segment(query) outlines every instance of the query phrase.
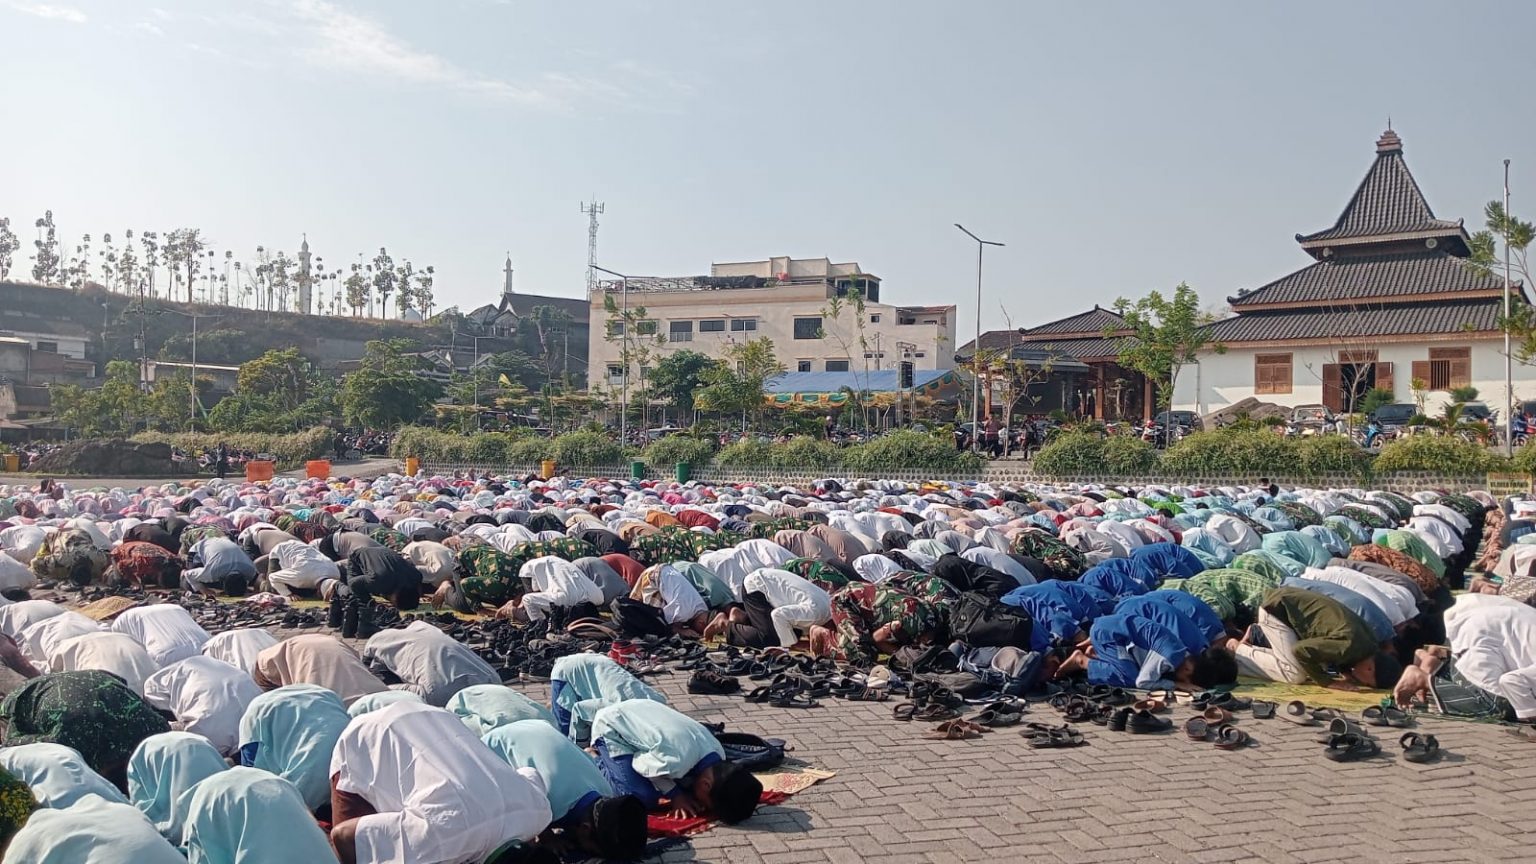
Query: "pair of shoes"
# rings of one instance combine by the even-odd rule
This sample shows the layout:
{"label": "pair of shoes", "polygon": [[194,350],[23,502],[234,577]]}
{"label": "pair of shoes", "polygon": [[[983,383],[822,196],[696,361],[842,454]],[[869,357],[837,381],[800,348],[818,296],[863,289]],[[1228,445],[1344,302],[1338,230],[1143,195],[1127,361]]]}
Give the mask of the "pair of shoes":
{"label": "pair of shoes", "polygon": [[924,738],[934,740],[964,740],[982,737],[982,733],[988,733],[993,730],[968,721],[955,719],[941,723],[933,730],[924,734]]}
{"label": "pair of shoes", "polygon": [[701,669],[694,672],[690,677],[687,687],[689,693],[699,695],[728,695],[736,693],[742,689],[740,683],[736,678],[723,675],[718,672],[707,669]]}
{"label": "pair of shoes", "polygon": [[1085,743],[1084,736],[1069,725],[1055,727],[1039,723],[1029,723],[1020,732],[1021,737],[1027,738],[1028,746],[1034,749],[1066,748],[1081,746]]}
{"label": "pair of shoes", "polygon": [[1189,740],[1200,741],[1214,740],[1217,749],[1228,750],[1235,750],[1247,745],[1251,740],[1245,732],[1229,722],[1223,722],[1213,725],[1203,715],[1188,719],[1184,725],[1184,730]]}
{"label": "pair of shoes", "polygon": [[1106,725],[1111,731],[1125,731],[1134,734],[1154,734],[1170,731],[1173,727],[1173,721],[1158,717],[1148,710],[1124,707],[1117,710]]}

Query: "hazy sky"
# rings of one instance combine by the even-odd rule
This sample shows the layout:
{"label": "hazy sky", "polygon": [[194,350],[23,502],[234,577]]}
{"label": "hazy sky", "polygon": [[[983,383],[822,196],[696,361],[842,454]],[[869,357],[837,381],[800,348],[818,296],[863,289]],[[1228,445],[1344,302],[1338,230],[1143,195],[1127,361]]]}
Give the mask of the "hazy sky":
{"label": "hazy sky", "polygon": [[1503,157],[1514,159],[1516,212],[1536,212],[1536,117],[1528,106],[1536,3],[1418,2],[919,2],[651,0],[0,0],[1,215],[10,217],[30,252],[31,221],[51,207],[64,236],[192,226],[247,260],[258,243],[295,253],[301,231],[330,265],[386,245],[396,257],[437,266],[439,304],[469,308],[496,297],[504,252],[511,250],[524,292],[582,295],[587,227],[577,205],[592,194],[605,202],[598,263],[638,275],[707,273],[709,263],[786,255],[854,260],[883,278],[888,303],[959,303],[964,342],[974,313],[974,248],[952,222],[1009,245],[988,255],[983,315],[987,326],[1032,324],[1188,280],[1211,306],[1306,263],[1292,236],[1329,226],[1368,167],[1389,114],[1436,215],[1480,224],[1482,203],[1499,195]]}

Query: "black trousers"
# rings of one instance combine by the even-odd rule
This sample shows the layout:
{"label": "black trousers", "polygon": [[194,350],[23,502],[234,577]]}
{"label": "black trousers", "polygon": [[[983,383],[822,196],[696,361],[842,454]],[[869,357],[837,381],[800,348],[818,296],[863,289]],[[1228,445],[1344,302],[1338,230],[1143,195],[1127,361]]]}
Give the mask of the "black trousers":
{"label": "black trousers", "polygon": [[772,617],[774,607],[761,592],[752,592],[745,595],[743,607],[749,621],[745,623],[730,622],[726,630],[727,644],[761,649],[778,646],[779,641]]}

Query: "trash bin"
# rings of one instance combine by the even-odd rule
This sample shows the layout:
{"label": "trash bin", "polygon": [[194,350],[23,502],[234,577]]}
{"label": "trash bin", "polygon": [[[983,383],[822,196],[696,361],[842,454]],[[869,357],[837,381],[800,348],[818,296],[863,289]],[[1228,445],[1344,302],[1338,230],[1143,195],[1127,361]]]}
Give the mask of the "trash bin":
{"label": "trash bin", "polygon": [[9,453],[4,454],[4,466],[6,471],[13,473],[19,471],[20,465],[20,461],[19,454]]}
{"label": "trash bin", "polygon": [[635,480],[640,480],[644,478],[645,470],[645,463],[640,460],[635,460],[631,462],[631,477]]}
{"label": "trash bin", "polygon": [[413,456],[405,458],[405,473],[407,476],[414,477],[419,473],[420,467],[419,458]]}
{"label": "trash bin", "polygon": [[331,471],[331,464],[329,460],[310,460],[306,462],[306,477],[312,479],[329,479]]}
{"label": "trash bin", "polygon": [[541,460],[541,475],[543,479],[547,480],[552,478],[556,472],[556,460]]}
{"label": "trash bin", "polygon": [[689,482],[691,474],[691,465],[687,462],[678,462],[675,466],[675,478],[678,483],[685,483]]}

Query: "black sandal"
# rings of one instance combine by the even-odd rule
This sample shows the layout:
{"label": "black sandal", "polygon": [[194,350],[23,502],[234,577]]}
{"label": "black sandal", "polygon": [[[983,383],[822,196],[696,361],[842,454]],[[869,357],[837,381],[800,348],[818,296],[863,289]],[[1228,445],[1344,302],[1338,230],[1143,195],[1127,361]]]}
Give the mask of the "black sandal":
{"label": "black sandal", "polygon": [[1333,736],[1324,755],[1329,759],[1336,762],[1354,761],[1374,757],[1381,753],[1380,744],[1373,738],[1365,734],[1348,733]]}
{"label": "black sandal", "polygon": [[811,708],[818,707],[821,703],[802,692],[782,692],[768,703],[775,707],[788,708]]}
{"label": "black sandal", "polygon": [[1053,729],[1043,736],[1032,737],[1028,739],[1028,746],[1035,749],[1069,748],[1083,745],[1085,740],[1083,735],[1069,726],[1065,726],[1058,729]]}
{"label": "black sandal", "polygon": [[1407,761],[1415,763],[1425,763],[1437,760],[1441,752],[1438,740],[1433,734],[1427,735],[1421,735],[1415,732],[1404,733],[1400,740],[1400,745],[1403,749],[1403,758]]}

